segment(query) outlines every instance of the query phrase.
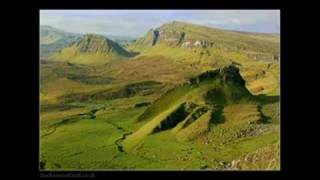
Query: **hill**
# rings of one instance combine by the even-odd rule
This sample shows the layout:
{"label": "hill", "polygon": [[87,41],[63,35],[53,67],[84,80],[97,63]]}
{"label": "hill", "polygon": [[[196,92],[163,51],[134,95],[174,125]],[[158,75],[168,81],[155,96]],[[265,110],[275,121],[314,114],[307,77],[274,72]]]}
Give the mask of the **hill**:
{"label": "hill", "polygon": [[220,29],[182,22],[175,21],[163,25],[157,28],[150,30],[144,37],[129,45],[126,49],[139,53],[138,58],[151,59],[156,56],[160,56],[171,59],[182,64],[186,64],[199,73],[212,69],[216,69],[231,63],[238,64],[241,71],[242,75],[247,81],[248,88],[256,93],[277,93],[279,90],[279,82],[280,40],[280,36],[276,34],[257,33],[232,31]]}
{"label": "hill", "polygon": [[127,51],[115,42],[101,35],[89,34],[85,34],[82,38],[78,40],[68,47],[65,48],[60,51],[52,56],[52,59],[59,61],[66,61],[79,64],[88,64],[92,65],[103,64],[107,63],[113,60],[122,59],[128,58],[134,55]]}
{"label": "hill", "polygon": [[[203,132],[200,131],[206,131],[209,126],[209,123],[218,123],[220,120],[221,112],[225,106],[237,103],[250,103],[253,99],[253,95],[245,88],[245,81],[241,76],[237,67],[230,65],[214,71],[208,71],[196,77],[191,79],[184,85],[171,90],[156,101],[139,117],[137,121],[149,121],[141,128],[133,134],[129,136],[127,140],[129,144],[133,141],[137,141],[142,138],[148,135],[165,130],[172,129],[176,131],[178,137],[185,139],[191,139]],[[194,126],[203,126],[195,129]]]}
{"label": "hill", "polygon": [[[157,52],[162,54],[164,50],[169,55],[177,57],[183,52],[186,53],[187,57],[196,58],[198,61],[200,54],[203,58],[206,56],[214,55],[216,50],[227,52],[240,52],[249,57],[262,60],[278,60],[279,56],[279,36],[271,34],[240,32],[231,31],[208,27],[204,26],[181,22],[174,21],[163,25],[155,29],[151,29],[143,38],[139,39],[129,47],[133,50],[145,52],[145,53],[152,54]],[[172,50],[167,50],[168,47]]]}
{"label": "hill", "polygon": [[[238,68],[231,65],[215,70],[207,71],[191,78],[182,85],[173,87],[168,91],[167,85],[159,82],[149,81],[132,82],[128,80],[116,83],[117,79],[109,78],[103,74],[105,67],[100,68],[66,63],[48,62],[42,65],[41,110],[41,158],[44,168],[53,170],[62,169],[121,169],[125,168],[132,169],[266,169],[279,169],[278,149],[273,147],[279,142],[279,98],[270,96],[254,96],[247,90],[245,81],[241,76]],[[260,158],[258,167],[252,157]],[[269,155],[264,155],[266,151]],[[79,157],[82,161],[78,161]]]}
{"label": "hill", "polygon": [[195,170],[203,169],[232,170],[237,169],[244,170],[279,169],[280,109],[279,97],[280,93],[280,58],[275,56],[280,52],[279,35],[272,34],[237,32],[180,22],[172,22],[151,30],[146,36],[136,41],[126,42],[124,47],[104,36],[91,34],[85,35],[53,55],[51,60],[40,62],[40,133],[41,139],[40,168],[48,170],[81,170],[120,169]]}

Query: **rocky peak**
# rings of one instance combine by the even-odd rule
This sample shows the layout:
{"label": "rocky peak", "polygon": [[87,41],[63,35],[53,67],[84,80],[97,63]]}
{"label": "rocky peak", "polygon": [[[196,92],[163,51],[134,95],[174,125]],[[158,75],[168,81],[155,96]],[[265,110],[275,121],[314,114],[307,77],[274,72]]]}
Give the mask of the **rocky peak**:
{"label": "rocky peak", "polygon": [[232,82],[238,84],[242,86],[245,86],[245,81],[240,74],[239,68],[233,65],[229,65],[219,69],[219,73],[221,78],[223,81],[224,82],[229,83],[227,82]]}
{"label": "rocky peak", "polygon": [[85,34],[84,36],[74,43],[74,45],[77,50],[82,53],[113,53],[126,56],[130,56],[130,53],[129,53],[120,46],[120,45],[113,41],[105,37],[105,36],[93,34]]}
{"label": "rocky peak", "polygon": [[216,70],[213,70],[205,72],[194,78],[191,78],[188,83],[189,84],[197,84],[205,80],[212,79],[219,79],[224,83],[230,84],[231,83],[239,85],[244,87],[245,85],[245,81],[240,74],[239,70],[240,69],[233,65],[228,65]]}
{"label": "rocky peak", "polygon": [[85,34],[84,36],[75,43],[75,45],[79,50],[81,52],[95,52],[93,53],[100,52],[109,52],[111,49],[109,41],[103,36],[99,35],[91,34]]}
{"label": "rocky peak", "polygon": [[205,39],[198,39],[194,37],[191,32],[186,30],[186,29],[190,29],[189,26],[193,26],[191,24],[175,21],[168,23],[161,26],[153,30],[151,30],[152,32],[152,46],[154,46],[158,44],[159,43],[164,43],[170,46],[176,46],[184,48],[204,48],[211,47],[215,44],[214,43]]}

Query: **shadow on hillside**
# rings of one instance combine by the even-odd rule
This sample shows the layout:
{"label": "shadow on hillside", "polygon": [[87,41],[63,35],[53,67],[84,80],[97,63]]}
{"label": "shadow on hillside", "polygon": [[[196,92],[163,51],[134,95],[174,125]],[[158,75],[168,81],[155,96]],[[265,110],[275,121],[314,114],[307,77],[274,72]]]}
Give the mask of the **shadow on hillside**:
{"label": "shadow on hillside", "polygon": [[260,103],[258,107],[258,110],[261,114],[261,119],[257,122],[259,123],[263,123],[263,124],[267,123],[271,123],[272,121],[272,117],[268,116],[265,115],[262,111],[262,106],[266,105],[267,104],[279,103],[280,99],[280,96],[279,95],[273,96],[268,96],[264,94],[259,95],[255,96],[256,100]]}
{"label": "shadow on hillside", "polygon": [[130,51],[131,57],[134,57],[140,55],[140,52],[132,51]]}
{"label": "shadow on hillside", "polygon": [[259,95],[255,96],[256,100],[262,104],[262,105],[276,103],[280,101],[280,97],[279,95],[273,96],[268,96],[264,94]]}
{"label": "shadow on hillside", "polygon": [[212,111],[211,118],[212,116],[211,122],[214,124],[219,124],[225,122],[225,119],[223,113],[224,106],[222,105],[216,105],[214,110]]}

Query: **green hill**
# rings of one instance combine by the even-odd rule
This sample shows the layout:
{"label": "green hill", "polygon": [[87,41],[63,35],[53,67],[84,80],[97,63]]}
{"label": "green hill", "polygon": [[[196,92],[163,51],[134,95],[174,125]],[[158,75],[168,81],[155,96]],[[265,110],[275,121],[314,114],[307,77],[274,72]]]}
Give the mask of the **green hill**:
{"label": "green hill", "polygon": [[58,61],[67,61],[72,63],[81,64],[98,65],[107,63],[113,60],[124,59],[134,56],[124,49],[117,43],[101,35],[89,34],[85,34],[82,38],[78,40],[68,47],[65,48],[60,51],[52,56],[51,59]]}
{"label": "green hill", "polygon": [[142,38],[132,42],[126,42],[125,48],[104,36],[88,34],[52,55],[50,60],[40,62],[40,152],[41,168],[48,170],[84,170],[118,169],[197,170],[201,169],[220,170],[262,170],[269,169],[278,170],[280,166],[279,155],[280,125],[280,67],[279,60],[280,46],[279,35],[272,34],[237,32],[178,22],[172,22],[150,31]]}
{"label": "green hill", "polygon": [[256,94],[260,93],[275,94],[279,91],[279,74],[280,68],[279,64],[280,58],[280,36],[276,34],[256,33],[231,31],[187,23],[174,21],[163,25],[155,29],[151,29],[144,37],[131,44],[127,48],[128,50],[139,53],[138,58],[151,59],[156,56],[161,56],[165,58],[169,58],[176,62],[187,65],[199,74],[208,70],[222,67],[231,63],[238,64],[244,79],[246,79],[248,88]]}
{"label": "green hill", "polygon": [[[133,134],[126,139],[128,144],[140,140],[148,135],[165,130],[172,129],[177,133],[178,138],[187,139],[191,139],[195,137],[208,129],[210,123],[216,123],[220,121],[221,112],[225,106],[241,103],[250,103],[254,102],[253,95],[246,89],[244,80],[241,76],[237,67],[232,65],[213,71],[208,71],[196,77],[191,79],[183,86],[175,88],[164,95],[153,104],[138,118],[137,122],[148,121],[146,124]],[[200,126],[202,127],[195,128],[192,126]]]}
{"label": "green hill", "polygon": [[183,53],[185,58],[191,57],[189,58],[198,60],[201,56],[202,60],[206,58],[211,59],[220,51],[227,53],[234,52],[241,53],[249,58],[261,60],[278,60],[279,56],[279,52],[280,41],[279,36],[273,34],[253,33],[248,33],[231,31],[219,29],[198,25],[175,21],[163,25],[155,29],[151,29],[143,38],[139,39],[129,47],[130,49],[148,54],[166,54],[173,57],[180,57]]}

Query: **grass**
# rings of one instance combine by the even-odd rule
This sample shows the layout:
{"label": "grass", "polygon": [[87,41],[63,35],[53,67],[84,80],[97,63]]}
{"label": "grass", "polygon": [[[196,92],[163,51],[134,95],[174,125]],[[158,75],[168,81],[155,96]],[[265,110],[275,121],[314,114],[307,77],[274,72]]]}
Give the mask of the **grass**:
{"label": "grass", "polygon": [[102,65],[114,60],[118,60],[125,59],[132,56],[131,54],[124,49],[119,45],[111,40],[105,38],[104,36],[91,34],[86,34],[80,39],[71,45],[52,55],[50,59],[57,61],[65,61],[78,64],[93,65]]}
{"label": "grass", "polygon": [[[130,149],[136,144],[140,141],[147,136],[151,134],[157,129],[163,125],[168,119],[172,119],[172,121],[176,121],[175,125],[177,124],[185,119],[184,116],[181,120],[176,113],[179,108],[180,109],[185,102],[190,102],[195,103],[201,105],[205,105],[208,100],[207,96],[203,97],[203,94],[213,89],[217,89],[222,93],[211,95],[209,96],[220,96],[224,97],[225,103],[230,104],[250,101],[251,97],[250,93],[244,87],[238,86],[234,84],[227,84],[226,82],[222,82],[218,79],[208,79],[201,82],[197,85],[191,84],[176,88],[170,91],[163,96],[157,101],[156,101],[136,120],[140,121],[149,121],[140,128],[126,139],[124,143],[126,149]],[[196,135],[200,135],[206,129],[208,129],[209,123],[211,119],[211,113],[199,117],[195,124],[194,122],[190,127],[183,130],[177,134],[178,138],[184,140],[194,139]],[[192,129],[197,128],[197,131]]]}
{"label": "grass", "polygon": [[194,139],[195,138],[196,138],[203,133],[207,132],[209,129],[209,125],[211,118],[211,111],[208,111],[199,118],[196,122],[191,124],[191,125],[184,129],[183,129],[177,133],[177,139],[183,141],[189,141]]}
{"label": "grass", "polygon": [[[257,107],[257,103],[249,101],[240,101],[233,105],[233,101],[226,105],[222,113],[223,122],[215,125],[208,125],[209,113],[203,115],[200,120],[175,134],[169,130],[149,135],[153,128],[147,128],[139,129],[143,127],[155,127],[176,108],[185,101],[191,101],[204,106],[204,92],[217,86],[219,82],[205,81],[199,86],[181,86],[165,93],[166,89],[170,89],[171,84],[165,84],[166,88],[146,95],[141,94],[126,98],[106,99],[95,99],[91,101],[80,101],[76,99],[72,103],[61,105],[57,97],[61,97],[71,92],[76,92],[83,95],[97,92],[112,88],[125,87],[120,83],[102,84],[89,84],[59,77],[55,80],[45,82],[42,90],[41,135],[52,133],[46,136],[41,136],[41,161],[45,164],[45,168],[54,170],[61,169],[192,169],[206,168],[211,169],[226,169],[233,160],[237,160],[262,148],[267,147],[279,138],[279,122],[278,113],[279,105],[276,97],[272,99],[267,96],[260,96],[261,106],[261,112],[272,119],[272,124],[250,124],[251,121],[255,121],[260,117]],[[46,126],[58,122],[62,119],[93,109],[97,106],[104,106],[105,110],[97,111],[95,119],[81,119],[58,127],[53,131]],[[119,152],[116,142],[127,132],[133,132],[139,135],[136,142],[134,136],[127,136],[126,140],[119,143],[124,146],[125,152]],[[224,87],[223,91],[228,91],[244,93],[235,87]],[[136,108],[135,105],[144,102],[152,102],[151,105]],[[243,166],[244,170],[250,166],[250,162],[245,162],[249,165]],[[49,95],[57,99],[43,98]],[[259,168],[267,168],[266,165],[260,165]]]}
{"label": "grass", "polygon": [[[110,115],[104,114],[97,115],[96,119],[86,119],[80,120],[74,123],[63,125],[58,127],[55,132],[48,136],[41,138],[41,159],[47,163],[46,168],[53,169],[82,169],[93,168],[91,169],[107,168],[102,165],[113,161],[113,157],[117,156],[119,153],[114,142],[122,136],[123,132],[117,128],[114,124],[126,128],[125,125],[129,121],[131,117],[140,112],[143,109],[133,109],[131,110],[127,110],[127,114],[122,111],[117,113],[108,114]],[[54,164],[59,164],[59,166],[54,166]],[[114,121],[121,119],[122,121]],[[128,129],[131,126],[127,126]]]}
{"label": "grass", "polygon": [[44,127],[52,123],[60,120],[70,116],[76,115],[89,110],[88,108],[73,108],[68,110],[62,111],[53,111],[45,112],[41,113],[40,120],[41,118],[41,127]]}
{"label": "grass", "polygon": [[[122,135],[112,126],[102,122],[93,122],[93,120],[83,120],[74,124],[66,125],[58,128],[55,133],[51,134],[51,135],[41,139],[41,153],[43,161],[45,161],[51,164],[59,164],[59,166],[53,167],[45,167],[51,169],[61,169],[59,168],[68,169],[82,169],[82,166],[96,168],[96,164],[93,158],[90,163],[90,157],[94,156],[98,159],[103,161],[109,160],[113,157],[113,153],[117,152],[116,148],[113,144],[115,140]],[[100,154],[103,152],[104,155]]]}
{"label": "grass", "polygon": [[[208,169],[225,169],[228,167],[221,167],[221,163],[231,163],[231,161],[248,153],[253,152],[258,149],[263,147],[267,144],[273,143],[278,140],[279,136],[278,133],[272,133],[257,137],[253,137],[245,138],[239,140],[231,144],[224,146],[217,144],[213,143],[209,145],[201,145],[188,142],[180,142],[176,140],[174,135],[167,131],[159,133],[145,139],[141,142],[134,148],[129,152],[137,156],[142,156],[149,159],[156,161],[164,162],[165,166],[160,169],[174,169],[178,170],[183,169],[201,169],[205,164]],[[146,164],[143,168],[149,169]]]}
{"label": "grass", "polygon": [[[178,33],[174,30],[182,30],[186,33],[187,41],[202,39],[215,42],[214,47],[188,49],[163,41],[152,47],[152,31],[144,38],[126,46],[128,50],[137,52],[137,56],[126,59],[97,53],[79,53],[70,47],[55,55],[58,61],[41,61],[40,84],[40,160],[45,169],[54,170],[71,170],[136,169],[150,170],[211,169],[238,169],[242,170],[261,169],[279,169],[280,165],[279,159],[280,121],[279,113],[280,69],[279,62],[262,58],[279,54],[279,36],[263,34],[234,32],[180,23],[164,25],[164,29],[170,31],[170,37],[174,38]],[[203,81],[198,84],[183,85],[190,78],[207,71],[216,69],[233,62],[239,64],[240,74],[246,81],[245,88],[234,85],[221,85],[220,81],[215,80]],[[179,113],[174,112],[186,102],[197,104],[189,113],[185,119],[179,119]],[[102,108],[89,118],[86,113],[98,108]],[[200,113],[199,109],[208,109]]]}
{"label": "grass", "polygon": [[[159,28],[166,33],[170,37],[178,39],[177,35],[178,33],[170,33],[174,31],[183,32],[186,34],[186,41],[203,40],[208,40],[214,42],[215,47],[219,47],[232,49],[234,48],[239,49],[246,49],[265,52],[267,51],[277,53],[279,53],[279,37],[277,36],[264,34],[250,33],[243,33],[228,31],[197,25],[185,23],[177,22],[165,24]],[[144,48],[144,50],[147,45],[151,46],[153,32],[149,31],[145,37],[139,40],[131,46],[134,48]]]}
{"label": "grass", "polygon": [[[133,105],[139,102],[145,101],[145,98],[134,97],[127,99],[118,99],[105,103],[107,109],[98,112],[96,119],[80,120],[74,123],[59,126],[54,133],[41,138],[41,160],[45,162],[46,169],[140,169],[199,169],[203,168],[214,169],[222,169],[227,168],[227,164],[244,156],[268,145],[279,139],[279,132],[270,130],[274,125],[255,125],[256,129],[262,129],[266,132],[245,136],[238,138],[235,134],[242,132],[248,128],[248,121],[254,120],[258,113],[254,105],[236,105],[226,108],[223,114],[225,117],[225,122],[209,128],[213,132],[202,136],[196,140],[184,142],[179,141],[175,135],[169,131],[165,131],[145,137],[130,149],[125,148],[125,153],[119,152],[115,143],[122,136],[124,132],[135,132],[135,120],[144,112],[147,107],[134,108]],[[271,115],[276,112],[277,107],[272,104],[266,104],[262,110],[266,115]],[[201,130],[190,126],[193,131],[185,131],[184,137],[190,137],[193,133],[197,133]],[[204,118],[203,124],[198,121],[200,127],[206,128],[208,118]],[[207,146],[205,142],[208,138],[212,140]],[[76,109],[65,110],[66,112],[76,111]],[[266,165],[262,165],[258,168],[266,168]],[[120,130],[116,127],[122,127],[125,130]],[[239,112],[242,118],[238,119]],[[247,167],[242,165],[243,169]],[[125,141],[121,143],[125,145]]]}
{"label": "grass", "polygon": [[56,53],[51,56],[50,59],[53,59],[59,61],[67,61],[72,63],[83,64],[100,65],[105,64],[113,60],[119,60],[121,57],[114,55],[107,55],[103,53],[94,53],[96,54],[90,53],[77,53],[75,49],[72,47],[68,47],[64,49],[63,48],[62,52]]}
{"label": "grass", "polygon": [[280,169],[280,145],[279,141],[277,142],[272,144],[265,147],[260,148],[257,150],[246,155],[235,161],[234,166],[233,164],[232,169],[241,170],[241,169],[254,170],[264,169],[269,170],[275,170]]}

